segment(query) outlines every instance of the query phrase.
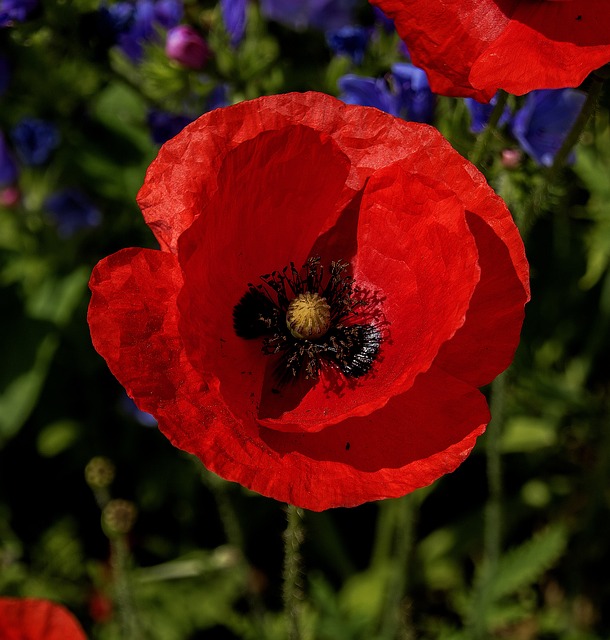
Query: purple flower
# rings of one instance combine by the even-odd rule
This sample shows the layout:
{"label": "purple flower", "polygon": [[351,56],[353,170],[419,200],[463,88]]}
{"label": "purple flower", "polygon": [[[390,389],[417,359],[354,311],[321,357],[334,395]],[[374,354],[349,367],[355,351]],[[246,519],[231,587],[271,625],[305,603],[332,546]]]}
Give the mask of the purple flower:
{"label": "purple flower", "polygon": [[384,80],[367,77],[362,77],[351,74],[348,74],[341,77],[337,83],[341,92],[339,98],[346,103],[358,105],[375,107],[381,110],[396,116],[398,115],[398,104],[395,96],[390,91]]}
{"label": "purple flower", "polygon": [[143,52],[143,45],[147,42],[155,41],[156,35],[156,29],[160,27],[169,29],[178,25],[183,13],[182,3],[176,0],[138,0],[135,6],[133,16],[128,29],[119,35],[118,43],[122,50],[132,61],[136,62],[141,59]]}
{"label": "purple flower", "polygon": [[329,46],[334,53],[350,57],[355,64],[360,64],[363,60],[365,52],[371,36],[371,29],[358,26],[347,26],[334,30],[326,32],[326,39]]}
{"label": "purple flower", "polygon": [[45,208],[57,225],[58,233],[64,237],[69,237],[80,229],[92,227],[99,225],[101,221],[101,213],[81,191],[73,188],[67,188],[53,194],[47,198],[44,204]]}
{"label": "purple flower", "polygon": [[[471,119],[470,129],[472,133],[477,134],[482,132],[486,126],[497,101],[497,95],[491,99],[490,103],[481,103],[471,98],[466,98],[465,102],[470,113]],[[500,127],[510,121],[510,109],[506,107],[498,123]]]}
{"label": "purple flower", "polygon": [[98,11],[99,18],[98,29],[109,35],[106,39],[113,43],[117,42],[120,35],[128,32],[133,22],[135,14],[135,7],[132,3],[126,2],[117,2],[109,6],[101,6]]}
{"label": "purple flower", "polygon": [[201,69],[205,64],[210,56],[211,52],[208,46],[202,37],[194,28],[189,25],[179,25],[168,30],[165,49],[167,57],[178,62],[187,68],[196,69]]}
{"label": "purple flower", "polygon": [[0,97],[4,94],[8,88],[10,81],[11,67],[8,59],[5,55],[0,53]]}
{"label": "purple flower", "polygon": [[187,125],[193,121],[191,117],[158,110],[150,109],[147,115],[147,122],[153,142],[160,145],[164,143],[179,133]]}
{"label": "purple flower", "polygon": [[[579,115],[587,96],[581,91],[570,89],[557,89],[555,90],[539,90],[529,93],[522,108],[515,115],[512,122],[512,132],[523,150],[527,153],[540,165],[551,166],[554,158]],[[574,157],[572,153],[568,162],[574,162]]]}
{"label": "purple flower", "polygon": [[268,18],[279,22],[296,29],[303,29],[309,27],[315,27],[326,31],[340,28],[353,22],[354,11],[357,0],[261,0],[261,12]]}
{"label": "purple flower", "polygon": [[398,99],[401,109],[404,109],[406,117],[410,121],[426,123],[431,123],[434,117],[436,98],[430,88],[425,71],[409,63],[397,63],[392,66],[392,75],[398,94]]}
{"label": "purple flower", "polygon": [[230,36],[231,45],[234,47],[238,46],[245,34],[246,22],[246,8],[247,0],[220,0],[220,6],[224,24],[226,29]]}
{"label": "purple flower", "polygon": [[24,21],[28,16],[36,7],[38,3],[38,0],[0,0],[0,27],[11,26],[16,21]]}
{"label": "purple flower", "polygon": [[163,28],[168,29],[178,25],[183,16],[184,11],[182,2],[179,0],[156,0],[154,8],[154,18]]}
{"label": "purple flower", "polygon": [[394,22],[391,18],[387,17],[385,13],[380,9],[374,5],[373,10],[376,22],[378,22],[387,33],[393,33],[395,30],[395,26]]}
{"label": "purple flower", "polygon": [[51,154],[58,145],[60,141],[59,133],[55,125],[49,122],[35,118],[24,118],[11,130],[11,136],[18,155],[26,165],[39,166],[47,162]]}
{"label": "purple flower", "polygon": [[17,165],[14,160],[6,142],[4,135],[0,131],[0,188],[10,185],[16,181],[19,173],[18,170]]}

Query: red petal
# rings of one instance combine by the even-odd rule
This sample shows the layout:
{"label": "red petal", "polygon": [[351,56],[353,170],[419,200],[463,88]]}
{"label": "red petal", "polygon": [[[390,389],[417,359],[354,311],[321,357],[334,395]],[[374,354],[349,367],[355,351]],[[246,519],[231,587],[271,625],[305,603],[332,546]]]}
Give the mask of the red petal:
{"label": "red petal", "polygon": [[476,244],[465,222],[463,205],[452,194],[429,179],[424,183],[397,163],[376,172],[369,180],[363,196],[358,227],[358,248],[355,278],[357,283],[382,299],[383,318],[379,327],[385,335],[378,360],[369,375],[354,381],[345,380],[341,375],[342,386],[337,386],[336,375],[324,373],[320,382],[311,388],[295,408],[278,417],[261,420],[261,424],[280,430],[316,431],[352,416],[363,416],[383,406],[393,396],[409,388],[418,374],[428,369],[443,342],[450,338],[463,323],[470,300],[479,278]]}
{"label": "red petal", "polygon": [[333,141],[308,128],[297,126],[262,134],[229,153],[218,176],[219,189],[207,208],[181,239],[179,253],[185,276],[185,285],[177,301],[182,315],[181,333],[191,360],[198,370],[208,372],[218,380],[221,395],[236,416],[247,420],[256,414],[263,395],[272,393],[265,385],[264,368],[277,366],[276,358],[265,357],[261,350],[261,340],[245,340],[234,333],[232,317],[233,309],[247,289],[248,283],[259,283],[261,275],[281,269],[292,261],[299,267],[306,261],[319,234],[338,219],[337,201],[342,194],[349,169],[348,160]]}
{"label": "red petal", "polygon": [[490,90],[497,86],[512,94],[521,95],[538,88],[550,89],[578,86],[590,73],[610,61],[610,9],[607,0],[573,0],[565,2],[522,2],[518,4],[504,32],[488,46],[472,67],[470,81],[474,87]]}
{"label": "red petal", "polygon": [[350,159],[351,165],[343,201],[346,205],[363,186],[368,177],[373,171],[401,158],[425,151],[428,145],[437,145],[441,137],[436,130],[408,123],[378,110],[345,104],[331,96],[313,92],[285,94],[260,98],[209,112],[185,128],[183,132],[165,144],[147,171],[145,182],[137,197],[145,218],[163,249],[176,252],[178,238],[207,206],[218,186],[217,177],[226,156],[233,148],[265,131],[272,131],[300,124],[330,136]]}
{"label": "red petal", "polygon": [[469,213],[466,218],[477,243],[481,273],[481,279],[472,298],[464,326],[459,329],[453,339],[443,345],[434,364],[476,387],[489,383],[510,364],[519,341],[519,336],[524,314],[524,305],[529,298],[527,289],[514,268],[507,246],[480,217]]}
{"label": "red petal", "polygon": [[86,640],[85,633],[73,615],[63,606],[46,600],[27,598],[0,598],[0,637],[4,640]]}
{"label": "red petal", "polygon": [[300,434],[261,429],[262,441],[271,449],[256,456],[264,461],[253,477],[232,466],[229,453],[213,462],[218,473],[243,484],[244,476],[248,479],[250,487],[263,494],[316,511],[339,506],[354,506],[367,501],[401,496],[428,484],[459,466],[470,452],[489,419],[489,415],[484,396],[474,389],[434,368],[419,377],[407,393],[392,398],[384,408],[365,417],[350,419],[317,433]]}
{"label": "red petal", "polygon": [[110,369],[141,409],[152,412],[160,403],[173,402],[175,398],[174,384],[168,384],[168,377],[182,378],[184,374],[181,368],[185,357],[177,330],[178,314],[176,299],[182,280],[182,274],[176,258],[170,254],[149,249],[125,249],[103,260],[95,267],[89,284],[92,295],[87,315],[94,347],[105,358]]}
{"label": "red petal", "polygon": [[413,63],[426,70],[433,91],[442,95],[469,96],[484,102],[490,100],[499,88],[518,95],[540,88],[577,87],[589,73],[610,61],[610,36],[607,28],[609,12],[606,0],[575,0],[568,2],[530,2],[515,0],[477,0],[467,3],[462,0],[370,0],[395,21],[397,30],[408,46]]}
{"label": "red petal", "polygon": [[237,421],[214,387],[209,387],[186,359],[178,333],[176,299],[181,277],[174,258],[167,253],[145,250],[126,250],[112,256],[97,266],[90,285],[94,293],[88,315],[95,346],[141,408],[156,415],[159,426],[176,447],[196,454],[208,468],[225,478],[274,498],[314,510],[353,505],[382,498],[396,497],[423,486],[457,467],[465,459],[489,418],[483,396],[473,388],[435,368],[419,376],[410,391],[391,400],[383,409],[363,418],[352,418],[318,433],[306,434],[285,433],[258,427],[254,419]]}
{"label": "red petal", "polygon": [[[475,0],[466,7],[463,0],[369,0],[395,21],[396,30],[407,45],[412,62],[426,71],[432,91],[441,95],[473,97],[483,102],[489,101],[498,88],[481,90],[473,87],[469,79],[470,69],[479,56],[483,54],[488,43],[500,35],[508,23],[508,17],[495,0]],[[513,5],[519,0],[512,0]],[[494,81],[493,75],[489,83]]]}

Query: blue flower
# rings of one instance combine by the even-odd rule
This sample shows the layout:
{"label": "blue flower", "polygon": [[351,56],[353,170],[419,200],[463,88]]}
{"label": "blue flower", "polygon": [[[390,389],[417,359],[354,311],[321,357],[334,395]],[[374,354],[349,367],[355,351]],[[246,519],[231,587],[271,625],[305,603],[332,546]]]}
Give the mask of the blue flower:
{"label": "blue flower", "polygon": [[326,39],[329,46],[335,54],[345,55],[351,58],[355,64],[360,64],[363,60],[365,52],[371,36],[371,29],[358,26],[347,26],[334,30],[326,32]]}
{"label": "blue flower", "polygon": [[102,217],[101,213],[81,191],[73,188],[67,188],[53,194],[47,198],[44,204],[45,208],[57,225],[58,233],[64,237],[69,237],[80,229],[92,227],[99,225]]}
{"label": "blue flower", "polygon": [[246,4],[247,0],[220,0],[220,6],[224,24],[226,29],[230,36],[231,46],[236,47],[244,37],[246,25]]}
{"label": "blue flower", "polygon": [[141,425],[147,427],[157,427],[157,420],[150,413],[140,410],[132,399],[126,394],[122,398],[120,403],[121,407],[128,416],[133,419]]}
{"label": "blue flower", "polygon": [[4,135],[0,131],[0,188],[2,188],[12,184],[17,180],[19,172],[10,150],[6,142]]}
{"label": "blue flower", "polygon": [[47,162],[51,154],[58,145],[60,141],[59,133],[56,127],[52,123],[35,118],[24,118],[11,130],[11,136],[16,150],[19,157],[26,165],[39,166]]}
{"label": "blue flower", "polygon": [[156,28],[161,27],[167,29],[177,26],[182,18],[183,10],[182,3],[177,0],[139,0],[136,4],[127,30],[119,34],[118,42],[121,49],[134,63],[141,59],[143,52],[143,45],[147,42],[154,41],[157,35]]}
{"label": "blue flower", "polygon": [[430,88],[425,71],[409,63],[397,63],[392,66],[392,77],[397,91],[400,110],[405,112],[406,119],[416,122],[429,123],[433,122],[436,99]]}
{"label": "blue flower", "polygon": [[188,124],[194,120],[191,117],[172,113],[164,111],[151,109],[147,115],[147,121],[152,139],[155,144],[162,144],[176,135]]}
{"label": "blue flower", "polygon": [[[551,166],[554,158],[580,113],[587,96],[581,91],[570,89],[557,89],[555,90],[539,90],[529,93],[522,108],[517,111],[512,122],[512,132],[522,148],[529,155],[540,165]],[[570,154],[569,162],[574,162],[574,155]]]}
{"label": "blue flower", "polygon": [[296,29],[303,29],[309,27],[315,27],[326,31],[339,28],[353,22],[353,15],[357,0],[261,0],[261,12],[268,18],[279,22]]}
{"label": "blue flower", "polygon": [[395,95],[391,93],[387,85],[383,79],[379,79],[367,77],[362,77],[351,74],[347,74],[339,79],[338,85],[341,92],[338,98],[346,103],[358,105],[375,107],[381,110],[396,116],[398,115],[398,103]]}
{"label": "blue flower", "polygon": [[115,44],[118,40],[120,35],[127,33],[131,27],[134,19],[135,11],[135,7],[132,3],[121,1],[108,6],[101,6],[98,11],[100,19],[97,27],[104,35],[109,34],[103,39]]}
{"label": "blue flower", "polygon": [[211,111],[217,108],[228,106],[230,103],[228,95],[228,84],[218,84],[209,94],[206,101],[206,111]]}
{"label": "blue flower", "polygon": [[[490,103],[482,103],[472,98],[466,98],[465,102],[470,114],[471,118],[470,131],[475,134],[481,133],[485,129],[497,101],[497,95],[491,99]],[[501,126],[509,122],[511,116],[510,109],[506,107],[497,125]]]}
{"label": "blue flower", "polygon": [[382,10],[375,6],[373,6],[374,17],[376,22],[378,22],[387,33],[393,33],[395,30],[395,25],[393,20],[387,16]]}
{"label": "blue flower", "polygon": [[184,10],[182,2],[178,0],[157,0],[154,7],[154,18],[164,29],[171,29],[179,24],[183,16]]}
{"label": "blue flower", "polygon": [[38,0],[0,0],[0,27],[11,26],[16,21],[24,21],[28,16],[36,7],[38,3]]}

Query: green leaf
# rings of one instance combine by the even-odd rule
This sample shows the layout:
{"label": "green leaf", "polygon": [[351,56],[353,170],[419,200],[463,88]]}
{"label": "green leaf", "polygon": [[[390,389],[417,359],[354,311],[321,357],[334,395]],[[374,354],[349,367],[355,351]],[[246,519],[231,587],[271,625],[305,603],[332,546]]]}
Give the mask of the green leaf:
{"label": "green leaf", "polygon": [[85,293],[89,275],[89,268],[82,266],[63,278],[46,278],[29,296],[27,302],[27,311],[29,316],[41,320],[47,320],[59,326],[65,325],[69,320],[76,307],[81,300]]}
{"label": "green leaf", "polygon": [[[32,321],[22,321],[20,328],[5,333],[5,343],[2,347],[6,369],[3,378],[15,370],[18,374],[7,380],[0,379],[0,446],[17,433],[34,408],[47,374],[48,369],[59,342],[58,335],[53,332],[38,337],[40,324]],[[15,353],[20,347],[24,347],[22,353]],[[15,363],[14,367],[6,364],[11,361]]]}
{"label": "green leaf", "polygon": [[507,422],[502,436],[501,449],[505,453],[529,452],[552,446],[556,443],[557,437],[556,431],[553,424],[549,420],[528,416],[516,416]]}
{"label": "green leaf", "polygon": [[496,601],[534,583],[549,569],[554,565],[564,552],[567,541],[567,532],[562,525],[557,524],[547,528],[520,546],[510,550],[501,558],[494,576],[488,585],[490,599]]}
{"label": "green leaf", "polygon": [[37,448],[40,455],[48,458],[56,456],[70,446],[77,438],[79,434],[79,424],[70,420],[57,421],[45,426],[38,435],[37,440]]}

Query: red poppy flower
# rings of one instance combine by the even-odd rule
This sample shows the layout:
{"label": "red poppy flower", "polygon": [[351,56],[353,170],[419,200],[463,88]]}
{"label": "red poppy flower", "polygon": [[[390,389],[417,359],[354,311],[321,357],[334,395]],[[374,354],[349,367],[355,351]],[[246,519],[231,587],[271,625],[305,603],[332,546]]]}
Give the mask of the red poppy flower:
{"label": "red poppy flower", "polygon": [[198,456],[211,471],[268,496],[314,510],[403,495],[456,468],[468,454],[489,418],[486,402],[476,387],[487,383],[508,365],[515,350],[528,294],[527,265],[521,241],[507,209],[475,168],[455,152],[436,130],[366,107],[347,105],[324,94],[310,93],[265,97],[208,113],[163,146],[149,170],[137,200],[162,250],[125,249],[99,262],[92,275],[89,320],[93,344],[142,411],[152,413],[171,443]]}
{"label": "red poppy flower", "polygon": [[426,70],[432,90],[443,95],[472,97],[487,103],[499,88],[519,96],[536,89],[577,87],[590,72],[610,62],[610,7],[607,0],[459,0],[369,0],[394,21],[398,32],[407,45],[414,64]]}
{"label": "red poppy flower", "polygon": [[70,612],[61,605],[43,599],[19,598],[0,598],[0,637],[4,640],[86,640],[86,636],[78,622]]}

